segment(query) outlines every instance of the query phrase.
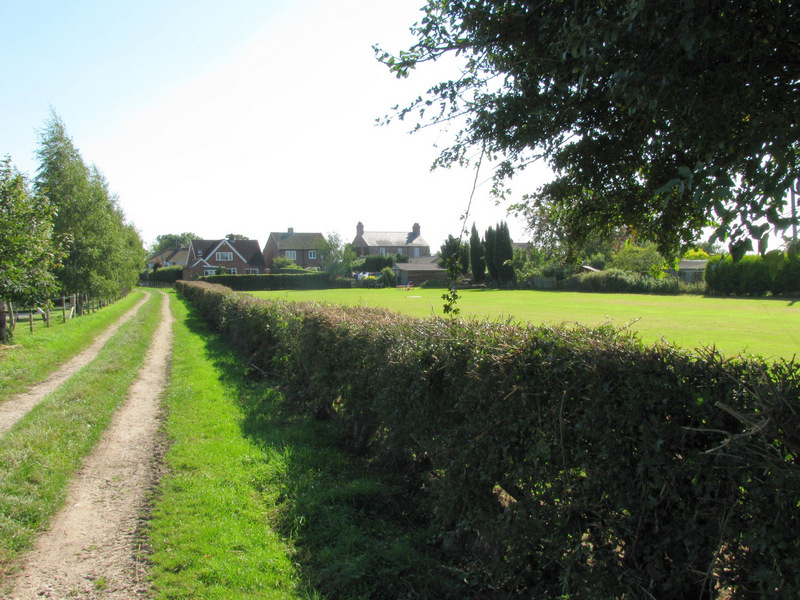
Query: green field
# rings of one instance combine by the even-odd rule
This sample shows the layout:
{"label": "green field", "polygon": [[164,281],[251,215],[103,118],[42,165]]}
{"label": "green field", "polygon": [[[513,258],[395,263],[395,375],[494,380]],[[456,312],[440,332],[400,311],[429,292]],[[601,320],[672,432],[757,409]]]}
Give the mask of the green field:
{"label": "green field", "polygon": [[[743,353],[759,355],[769,359],[792,358],[800,348],[800,300],[786,299],[752,299],[620,294],[593,294],[550,291],[461,290],[457,306],[465,318],[507,319],[537,324],[580,323],[587,325],[613,324],[635,330],[643,341],[652,342],[663,339],[685,348],[715,347],[727,356]],[[442,290],[430,289],[372,289],[254,292],[255,297],[280,298],[292,301],[312,301],[353,304],[386,308],[421,318],[442,315]]]}

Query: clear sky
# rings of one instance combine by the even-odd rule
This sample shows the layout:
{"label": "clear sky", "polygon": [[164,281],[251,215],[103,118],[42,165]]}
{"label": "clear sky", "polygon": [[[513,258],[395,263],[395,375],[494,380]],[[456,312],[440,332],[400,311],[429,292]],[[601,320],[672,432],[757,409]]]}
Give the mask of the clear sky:
{"label": "clear sky", "polygon": [[[85,162],[102,170],[126,215],[149,245],[158,234],[190,231],[209,239],[237,232],[264,243],[270,231],[335,232],[351,242],[360,220],[368,231],[410,231],[415,221],[421,225],[422,236],[436,251],[448,234],[458,235],[476,174],[471,169],[430,170],[430,165],[449,138],[446,132],[430,130],[409,136],[410,122],[378,127],[374,121],[424,92],[434,81],[458,75],[451,65],[437,65],[406,80],[397,80],[374,58],[373,43],[396,52],[412,43],[409,27],[420,18],[423,0],[144,0],[116,2],[93,0],[0,0],[0,156],[10,155],[14,165],[33,178],[40,132],[53,109],[61,118]],[[515,241],[524,241],[524,227],[490,198],[490,169],[483,166],[468,225],[475,221],[480,232],[506,218]],[[511,185],[517,198],[543,181],[541,168]]]}

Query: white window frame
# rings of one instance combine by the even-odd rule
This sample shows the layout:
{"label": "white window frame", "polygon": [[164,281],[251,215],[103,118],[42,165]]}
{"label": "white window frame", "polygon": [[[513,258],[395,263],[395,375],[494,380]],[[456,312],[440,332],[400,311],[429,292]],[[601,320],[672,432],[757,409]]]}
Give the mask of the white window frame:
{"label": "white window frame", "polygon": [[238,273],[237,268],[225,267],[226,274],[237,275]]}
{"label": "white window frame", "polygon": [[216,260],[222,262],[233,261],[233,252],[216,252]]}
{"label": "white window frame", "polygon": [[259,274],[259,269],[257,268],[245,268],[245,274],[251,275],[255,274]]}
{"label": "white window frame", "polygon": [[297,261],[297,252],[293,250],[288,250],[284,252],[284,256],[289,259]]}
{"label": "white window frame", "polygon": [[217,273],[217,269],[215,268],[211,269],[204,269],[203,276],[211,276],[216,274]]}
{"label": "white window frame", "polygon": [[309,250],[308,252],[308,256],[309,260],[316,260],[317,258],[317,254],[316,250]]}

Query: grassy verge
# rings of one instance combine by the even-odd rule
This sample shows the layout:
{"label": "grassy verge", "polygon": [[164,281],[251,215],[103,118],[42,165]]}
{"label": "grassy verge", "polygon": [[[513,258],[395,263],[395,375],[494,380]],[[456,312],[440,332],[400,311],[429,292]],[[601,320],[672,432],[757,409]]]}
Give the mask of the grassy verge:
{"label": "grassy verge", "polygon": [[400,487],[382,476],[378,469],[356,460],[342,449],[336,423],[313,421],[299,417],[277,389],[248,376],[245,362],[209,331],[192,310],[175,298],[175,352],[169,392],[167,430],[171,445],[166,457],[168,474],[163,477],[150,528],[153,585],[157,599],[201,598],[437,598],[460,597],[458,581],[426,543],[431,535]]}
{"label": "grassy verge", "polygon": [[34,537],[46,524],[63,502],[66,488],[72,475],[107,427],[115,410],[121,405],[140,368],[147,348],[160,318],[159,309],[162,295],[154,294],[145,306],[111,338],[95,360],[40,403],[18,422],[3,438],[0,450],[0,574],[8,572],[20,552],[28,548]]}
{"label": "grassy verge", "polygon": [[[713,345],[728,356],[744,353],[756,354],[771,359],[792,358],[800,347],[800,301],[776,298],[753,299],[623,294],[598,294],[552,291],[461,290],[457,305],[462,316],[493,319],[510,319],[534,324],[572,322],[593,326],[609,323],[622,327],[629,326],[648,344],[663,339],[688,349]],[[256,297],[283,298],[292,301],[314,301],[363,305],[386,308],[421,318],[442,314],[442,289],[415,289],[410,291],[391,289],[337,289],[333,290],[253,292]]]}
{"label": "grassy verge", "polygon": [[59,366],[90,345],[99,334],[141,299],[143,292],[137,289],[121,300],[94,313],[63,322],[58,314],[54,312],[51,316],[51,327],[47,328],[38,324],[33,333],[29,331],[27,323],[18,323],[11,347],[0,346],[0,402],[44,379]]}

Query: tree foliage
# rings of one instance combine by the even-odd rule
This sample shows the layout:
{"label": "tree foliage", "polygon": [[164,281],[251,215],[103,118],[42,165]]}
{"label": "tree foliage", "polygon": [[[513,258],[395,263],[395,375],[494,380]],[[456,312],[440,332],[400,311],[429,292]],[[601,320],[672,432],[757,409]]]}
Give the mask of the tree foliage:
{"label": "tree foliage", "polygon": [[134,286],[138,277],[138,271],[145,258],[142,242],[134,227],[126,222],[115,195],[111,194],[106,179],[95,165],[87,167],[60,119],[54,112],[41,134],[40,146],[37,152],[40,162],[34,183],[34,192],[47,198],[57,211],[53,219],[54,237],[62,241],[65,253],[63,267],[58,270],[57,276],[63,293],[86,293],[100,297],[113,297]]}
{"label": "tree foliage", "polygon": [[331,232],[324,239],[318,240],[316,249],[319,254],[323,269],[329,276],[332,279],[339,277],[349,277],[352,270],[352,264],[356,257],[356,253],[352,245],[344,243],[339,233]]}
{"label": "tree foliage", "polygon": [[[157,236],[155,242],[151,248],[151,254],[155,254],[164,250],[184,246],[188,247],[189,243],[195,239],[200,239],[197,234],[190,232],[185,232],[180,234],[165,234]],[[228,239],[238,239],[228,237],[236,234],[228,234],[227,238]]]}
{"label": "tree foliage", "polygon": [[457,257],[459,274],[464,275],[468,274],[470,270],[470,248],[469,244],[463,243],[459,238],[449,235],[440,248],[440,265],[446,268],[450,263],[451,257]]}
{"label": "tree foliage", "polygon": [[459,78],[441,82],[397,113],[400,118],[415,114],[418,127],[452,121],[458,130],[453,144],[441,152],[438,165],[469,162],[470,152],[477,147],[503,159],[495,177],[499,184],[539,157],[546,159],[556,176],[534,193],[563,209],[563,224],[575,237],[610,228],[628,228],[658,242],[659,249],[668,255],[697,239],[702,228],[715,226],[714,239],[729,240],[732,252],[739,257],[758,239],[760,251],[766,249],[768,230],[788,228],[787,196],[796,181],[800,146],[797,97],[800,87],[800,28],[790,26],[800,18],[798,2],[774,0],[688,2],[614,0],[601,3],[515,0],[427,1],[423,18],[410,29],[417,40],[408,50],[394,54],[375,48],[379,58],[399,77],[406,77],[419,64],[457,55],[462,71]]}
{"label": "tree foliage", "polygon": [[475,223],[473,223],[470,238],[470,242],[469,246],[470,252],[470,264],[473,280],[476,283],[484,282],[486,265],[484,258],[484,245],[480,237]]}
{"label": "tree foliage", "polygon": [[55,292],[56,283],[53,271],[59,258],[59,252],[52,239],[52,220],[55,209],[45,197],[31,193],[26,179],[12,164],[8,157],[0,163],[0,342],[8,342],[9,334],[6,324],[5,305],[7,301],[34,304],[46,303]]}

